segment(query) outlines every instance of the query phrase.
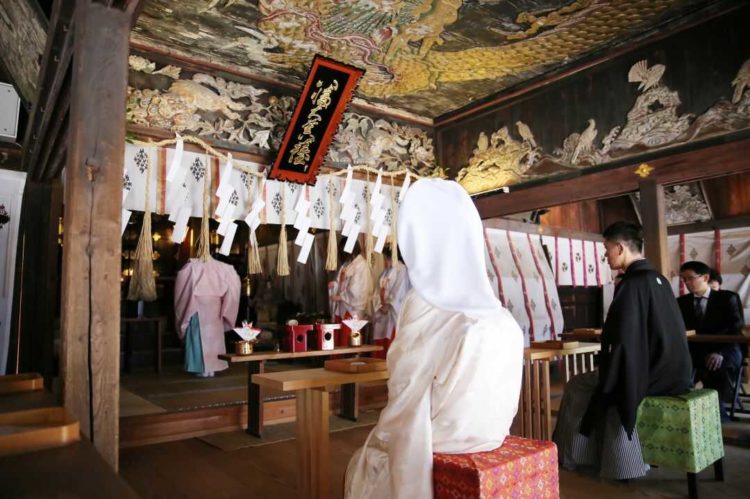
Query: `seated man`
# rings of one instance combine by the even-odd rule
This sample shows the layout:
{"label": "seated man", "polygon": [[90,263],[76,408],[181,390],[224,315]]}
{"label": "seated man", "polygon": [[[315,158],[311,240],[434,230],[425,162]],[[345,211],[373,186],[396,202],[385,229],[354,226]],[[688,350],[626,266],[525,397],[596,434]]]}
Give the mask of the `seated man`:
{"label": "seated man", "polygon": [[423,179],[412,185],[401,204],[398,215],[398,241],[412,286],[406,297],[398,319],[397,334],[390,347],[387,362],[390,375],[388,383],[388,402],[364,445],[350,460],[346,475],[345,497],[356,499],[391,498],[433,498],[432,453],[467,453],[494,450],[503,444],[517,410],[521,382],[523,358],[523,335],[517,323],[494,295],[486,273],[483,230],[478,213],[466,191],[455,182],[436,179]]}
{"label": "seated man", "polygon": [[558,447],[559,462],[564,468],[573,469],[583,466],[596,468],[602,478],[623,480],[644,476],[649,469],[643,460],[635,426],[637,409],[643,398],[650,395],[676,395],[688,392],[691,368],[684,325],[668,280],[656,271],[641,254],[643,242],[638,226],[625,222],[615,222],[603,232],[607,260],[613,270],[626,270],[617,286],[602,332],[602,349],[599,355],[599,370],[574,377],[566,387],[553,438]]}
{"label": "seated man", "polygon": [[[683,264],[680,269],[680,276],[690,293],[677,298],[687,329],[694,329],[698,335],[741,335],[744,324],[743,311],[739,297],[736,293],[724,290],[713,290],[708,283],[711,269],[704,263],[697,261],[690,261]],[[742,362],[742,354],[738,344],[716,343],[690,343],[690,349],[696,374],[695,380],[703,383],[704,387],[717,390],[723,405],[732,403],[734,395],[733,386]],[[722,408],[722,419],[728,419],[726,412]]]}

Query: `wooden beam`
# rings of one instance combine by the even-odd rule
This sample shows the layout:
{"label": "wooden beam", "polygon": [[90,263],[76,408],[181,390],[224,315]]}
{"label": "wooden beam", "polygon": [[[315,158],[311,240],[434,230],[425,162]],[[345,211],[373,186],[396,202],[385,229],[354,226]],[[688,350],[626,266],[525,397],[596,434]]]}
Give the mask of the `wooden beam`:
{"label": "wooden beam", "polygon": [[735,173],[750,171],[750,154],[746,154],[750,147],[750,130],[740,132],[699,142],[662,150],[632,158],[628,158],[600,167],[595,167],[580,171],[573,176],[558,180],[551,179],[510,188],[511,192],[476,196],[475,203],[482,218],[491,218],[586,200],[612,197],[632,192],[638,189],[639,178],[634,172],[641,163],[646,162],[655,169],[650,175],[658,184],[669,185],[700,180]]}
{"label": "wooden beam", "polygon": [[66,134],[60,137],[61,143],[65,146],[56,150],[53,157],[50,160],[50,165],[46,172],[46,179],[59,177],[67,161],[67,140],[68,130],[66,126],[65,133]]}
{"label": "wooden beam", "polygon": [[61,355],[64,404],[79,421],[82,433],[92,441],[97,450],[115,470],[118,465],[119,361],[120,274],[121,252],[121,197],[125,128],[125,104],[127,85],[128,40],[131,17],[129,13],[84,0],[76,0],[76,28],[68,154],[65,182],[65,235],[63,254]]}
{"label": "wooden beam", "polygon": [[40,144],[40,150],[36,164],[34,169],[40,179],[50,179],[57,178],[57,175],[52,175],[50,161],[56,151],[58,152],[66,147],[67,141],[67,133],[70,102],[70,70],[67,75],[52,114],[46,139],[43,144]]}
{"label": "wooden beam", "polygon": [[25,185],[18,238],[17,267],[12,324],[13,350],[19,354],[13,357],[12,363],[18,372],[38,372],[44,376],[46,385],[50,386],[56,374],[54,359],[54,337],[57,308],[59,267],[58,224],[62,211],[62,182],[46,183],[27,181]]}
{"label": "wooden beam", "polygon": [[669,252],[667,245],[667,231],[665,211],[665,198],[663,186],[659,184],[653,179],[646,179],[639,183],[643,233],[646,257],[662,275],[669,276],[670,270]]}
{"label": "wooden beam", "polygon": [[598,241],[603,241],[602,234],[574,230],[557,228],[544,225],[539,225],[522,222],[514,220],[499,218],[487,219],[482,221],[485,228],[491,228],[538,235],[555,236],[576,239]]}
{"label": "wooden beam", "polygon": [[716,228],[722,230],[745,227],[750,227],[750,215],[741,215],[739,216],[716,220],[711,220],[707,221],[668,227],[667,231],[668,235],[674,235],[714,231]]}
{"label": "wooden beam", "polygon": [[[39,164],[39,157],[47,142],[54,141],[56,137],[48,138],[48,128],[53,115],[60,115],[60,111],[56,110],[61,90],[66,79],[73,52],[73,18],[76,2],[70,1],[56,0],[53,5],[45,50],[42,60],[37,87],[38,93],[33,105],[24,137],[24,169],[28,172],[29,180],[40,180],[43,176],[43,165]],[[62,99],[63,106],[67,100]]]}

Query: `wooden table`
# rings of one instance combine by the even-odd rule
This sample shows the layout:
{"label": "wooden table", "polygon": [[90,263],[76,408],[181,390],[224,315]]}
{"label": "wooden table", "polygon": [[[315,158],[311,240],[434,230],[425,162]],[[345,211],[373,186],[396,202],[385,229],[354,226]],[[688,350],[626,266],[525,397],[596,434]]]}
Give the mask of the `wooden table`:
{"label": "wooden table", "polygon": [[[233,354],[223,354],[218,357],[230,363],[248,363],[248,419],[246,433],[261,438],[263,429],[263,387],[252,382],[253,375],[265,373],[265,361],[270,360],[292,359],[314,357],[322,357],[334,355],[352,355],[357,356],[363,353],[381,351],[383,347],[374,345],[364,345],[359,347],[337,347],[333,350],[311,351],[294,353],[290,352],[258,352],[247,355]],[[358,414],[358,390],[354,383],[341,385],[341,401],[340,416],[356,422]]]}
{"label": "wooden table", "polygon": [[159,317],[121,317],[121,331],[124,336],[124,368],[125,372],[130,372],[130,356],[131,352],[130,343],[130,326],[134,324],[138,325],[141,324],[156,323],[155,352],[155,359],[154,368],[157,373],[161,372],[162,362],[162,338],[163,334],[166,329],[166,317],[161,316]]}
{"label": "wooden table", "polygon": [[335,386],[388,379],[388,371],[378,371],[362,373],[340,373],[321,368],[252,375],[252,382],[260,386],[287,392],[296,391],[296,434],[298,454],[298,497],[321,499],[328,499],[329,495],[330,464],[329,441],[329,393]]}
{"label": "wooden table", "polygon": [[594,355],[601,350],[601,345],[597,343],[582,343],[575,347],[559,349],[555,348],[528,348],[524,350],[524,369],[521,396],[519,405],[520,425],[516,428],[522,437],[546,440],[552,439],[551,399],[550,386],[550,360],[555,359],[562,359],[565,384],[574,375],[594,370]]}
{"label": "wooden table", "polygon": [[539,349],[524,349],[524,366],[522,388],[520,396],[519,408],[520,424],[517,428],[519,435],[528,438],[550,440],[552,435],[550,380],[550,360],[557,357],[557,353],[553,350]]}
{"label": "wooden table", "polygon": [[595,369],[594,360],[596,354],[601,351],[601,343],[591,343],[581,342],[577,347],[558,349],[554,350],[557,356],[562,358],[563,364],[564,380],[565,384],[575,375],[592,371]]}
{"label": "wooden table", "polygon": [[561,340],[572,341],[597,342],[601,342],[601,334],[586,332],[578,332],[580,333],[573,332],[561,333]]}
{"label": "wooden table", "polygon": [[700,334],[696,334],[687,338],[689,343],[713,343],[736,344],[745,344],[750,345],[750,337],[742,335],[722,335]]}

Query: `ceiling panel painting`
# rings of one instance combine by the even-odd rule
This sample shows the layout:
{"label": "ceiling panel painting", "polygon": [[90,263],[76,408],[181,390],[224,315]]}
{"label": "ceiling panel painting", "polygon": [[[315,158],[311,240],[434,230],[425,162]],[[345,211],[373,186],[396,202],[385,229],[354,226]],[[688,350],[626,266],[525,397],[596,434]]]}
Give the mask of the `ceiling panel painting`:
{"label": "ceiling panel painting", "polygon": [[203,61],[209,61],[296,85],[302,83],[315,53],[366,69],[356,94],[367,101],[433,118],[612,45],[623,43],[647,31],[713,2],[702,0],[472,0],[158,0],[148,0],[131,37],[140,47],[151,47]]}

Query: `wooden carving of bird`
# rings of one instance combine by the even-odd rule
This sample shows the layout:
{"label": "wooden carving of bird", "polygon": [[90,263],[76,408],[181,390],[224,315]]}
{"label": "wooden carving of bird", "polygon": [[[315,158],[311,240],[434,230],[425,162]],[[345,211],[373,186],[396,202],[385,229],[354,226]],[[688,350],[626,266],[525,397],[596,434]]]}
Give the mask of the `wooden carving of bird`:
{"label": "wooden carving of bird", "polygon": [[528,125],[527,125],[521,121],[517,121],[516,126],[519,133],[524,142],[528,143],[533,149],[537,147],[533,134],[530,129]]}
{"label": "wooden carving of bird", "polygon": [[731,85],[734,87],[734,92],[732,100],[732,103],[737,104],[741,99],[745,89],[750,85],[750,58],[743,63]]}
{"label": "wooden carving of bird", "polygon": [[571,157],[571,164],[576,164],[580,155],[592,148],[594,140],[599,132],[595,127],[595,119],[588,119],[588,126],[581,134]]}
{"label": "wooden carving of bird", "polygon": [[651,88],[659,85],[661,79],[666,69],[665,65],[657,64],[649,68],[646,60],[641,60],[632,66],[628,74],[628,82],[640,82],[637,90],[645,91]]}

